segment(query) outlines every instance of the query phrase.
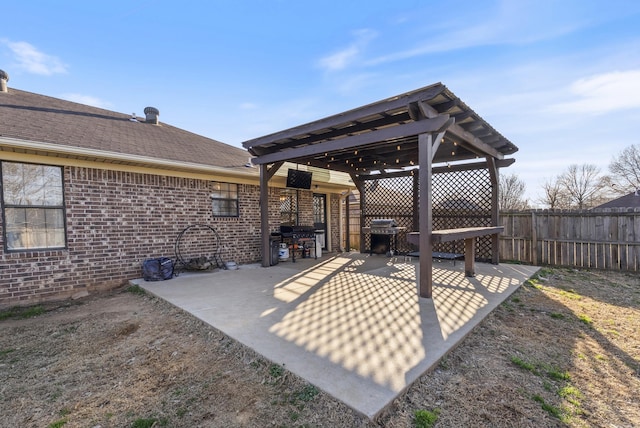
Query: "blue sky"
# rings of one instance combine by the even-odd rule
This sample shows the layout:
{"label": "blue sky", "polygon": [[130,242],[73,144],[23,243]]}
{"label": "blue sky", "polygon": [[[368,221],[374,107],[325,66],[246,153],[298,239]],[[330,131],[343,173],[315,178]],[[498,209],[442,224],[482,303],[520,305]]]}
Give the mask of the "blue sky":
{"label": "blue sky", "polygon": [[440,81],[519,148],[514,165],[502,172],[517,175],[527,184],[527,197],[534,202],[541,194],[541,184],[563,172],[569,164],[595,163],[605,173],[613,156],[632,144],[640,144],[635,127],[640,121],[640,2],[635,0],[401,1],[182,1],[22,1],[3,4],[0,32],[0,67],[10,75],[9,87],[85,103],[121,112],[143,115],[144,106],[158,107],[161,121],[236,146],[249,139],[281,130]]}

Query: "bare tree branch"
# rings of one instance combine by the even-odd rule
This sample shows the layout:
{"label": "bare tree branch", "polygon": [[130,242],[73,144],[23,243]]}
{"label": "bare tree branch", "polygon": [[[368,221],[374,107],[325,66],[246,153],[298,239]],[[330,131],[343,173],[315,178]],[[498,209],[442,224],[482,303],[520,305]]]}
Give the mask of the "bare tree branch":
{"label": "bare tree branch", "polygon": [[627,194],[640,189],[640,145],[631,145],[623,150],[609,165],[609,169],[611,176],[613,191],[618,194]]}
{"label": "bare tree branch", "polygon": [[559,178],[561,185],[568,196],[572,205],[576,208],[581,209],[592,207],[597,202],[602,200],[605,192],[605,184],[600,175],[600,171],[597,166],[590,164],[586,164],[578,165],[574,164],[569,166],[566,171]]}
{"label": "bare tree branch", "polygon": [[543,185],[543,196],[538,201],[544,205],[551,209],[566,209],[570,207],[570,199],[563,186],[559,176],[554,179],[546,181]]}
{"label": "bare tree branch", "polygon": [[499,182],[499,208],[502,210],[518,210],[527,209],[529,205],[527,200],[523,198],[526,188],[525,183],[518,178],[516,174],[509,174],[505,175],[500,175]]}

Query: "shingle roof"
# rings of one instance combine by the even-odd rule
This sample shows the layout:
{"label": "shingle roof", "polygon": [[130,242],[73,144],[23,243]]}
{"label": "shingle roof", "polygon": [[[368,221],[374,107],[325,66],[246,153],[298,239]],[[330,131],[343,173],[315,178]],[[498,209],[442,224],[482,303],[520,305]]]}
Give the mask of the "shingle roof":
{"label": "shingle roof", "polygon": [[131,115],[111,111],[25,91],[9,88],[8,92],[0,92],[0,138],[11,139],[41,143],[47,147],[76,148],[103,153],[138,156],[181,163],[196,164],[217,167],[250,170],[244,167],[250,156],[245,150],[177,128],[162,122],[158,125],[144,123],[144,117],[132,122]]}
{"label": "shingle roof", "polygon": [[635,192],[631,193],[605,203],[594,208],[594,209],[615,208],[640,208],[640,190]]}

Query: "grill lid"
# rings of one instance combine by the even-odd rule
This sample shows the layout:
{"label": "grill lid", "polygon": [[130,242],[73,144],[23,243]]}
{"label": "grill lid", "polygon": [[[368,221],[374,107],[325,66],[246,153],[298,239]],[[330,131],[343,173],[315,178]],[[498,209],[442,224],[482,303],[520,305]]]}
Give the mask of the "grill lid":
{"label": "grill lid", "polygon": [[371,221],[371,228],[386,228],[397,227],[397,223],[396,223],[395,219],[375,219]]}

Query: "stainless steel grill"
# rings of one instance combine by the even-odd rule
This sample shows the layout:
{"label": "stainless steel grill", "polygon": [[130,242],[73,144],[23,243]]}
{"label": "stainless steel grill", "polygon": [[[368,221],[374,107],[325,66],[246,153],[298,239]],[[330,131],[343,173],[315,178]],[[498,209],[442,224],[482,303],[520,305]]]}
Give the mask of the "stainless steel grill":
{"label": "stainless steel grill", "polygon": [[393,219],[375,219],[371,221],[371,226],[362,228],[364,233],[376,234],[385,235],[395,235],[402,231],[407,229],[404,227],[398,227],[396,221]]}
{"label": "stainless steel grill", "polygon": [[362,232],[371,234],[370,241],[370,253],[386,253],[390,256],[397,254],[397,235],[401,232],[406,230],[406,227],[398,227],[396,221],[393,219],[373,219],[371,223],[370,227],[363,227]]}

